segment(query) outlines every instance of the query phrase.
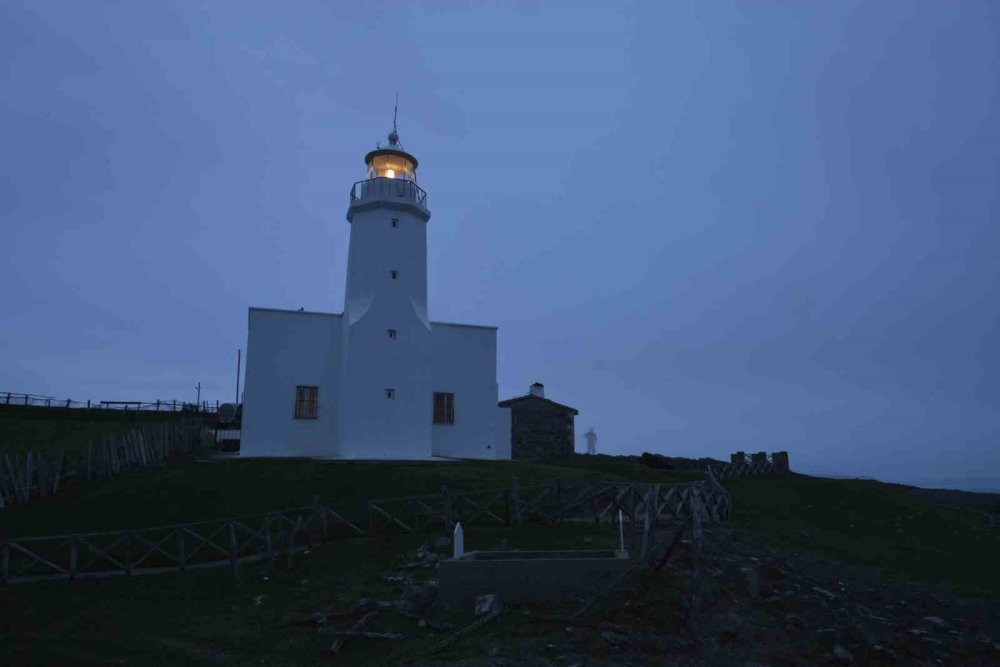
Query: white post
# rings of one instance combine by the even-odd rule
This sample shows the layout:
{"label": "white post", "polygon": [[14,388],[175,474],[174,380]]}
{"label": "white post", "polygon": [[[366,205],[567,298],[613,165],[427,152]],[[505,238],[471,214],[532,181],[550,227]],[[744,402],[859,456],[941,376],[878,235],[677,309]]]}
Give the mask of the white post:
{"label": "white post", "polygon": [[464,535],[461,523],[457,522],[455,526],[453,538],[453,549],[454,547],[453,557],[457,559],[464,555]]}
{"label": "white post", "polygon": [[620,550],[624,553],[624,547],[623,524],[623,514],[621,508],[619,511],[619,517],[620,539]]}

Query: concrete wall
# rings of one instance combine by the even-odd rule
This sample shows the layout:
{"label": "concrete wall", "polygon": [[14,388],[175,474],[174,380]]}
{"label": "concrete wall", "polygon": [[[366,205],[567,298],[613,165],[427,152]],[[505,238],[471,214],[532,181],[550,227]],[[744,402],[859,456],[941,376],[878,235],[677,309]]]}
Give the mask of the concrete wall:
{"label": "concrete wall", "polygon": [[[509,442],[509,428],[502,439],[496,429],[504,427],[503,414],[497,406],[498,389],[496,379],[497,328],[441,323],[432,323],[433,337],[432,392],[454,393],[454,425],[434,424],[432,428],[432,450],[435,455],[460,458],[509,458],[509,444],[498,452],[498,442],[501,447],[503,439]],[[432,421],[432,402],[427,407],[427,418]]]}
{"label": "concrete wall", "polygon": [[[241,454],[247,456],[337,456],[336,444],[340,338],[341,334],[341,315],[251,308],[249,314],[241,446]],[[314,420],[294,420],[296,385],[318,385],[318,418]]]}
{"label": "concrete wall", "polygon": [[[418,459],[431,457],[431,427],[432,335],[426,309],[426,221],[412,211],[376,207],[350,213],[351,231],[343,325],[340,404],[341,410],[339,439],[343,456],[349,458]],[[396,339],[389,338],[389,329],[396,330]],[[394,398],[387,398],[386,389],[393,389]],[[396,280],[392,278],[392,271],[398,271]]]}

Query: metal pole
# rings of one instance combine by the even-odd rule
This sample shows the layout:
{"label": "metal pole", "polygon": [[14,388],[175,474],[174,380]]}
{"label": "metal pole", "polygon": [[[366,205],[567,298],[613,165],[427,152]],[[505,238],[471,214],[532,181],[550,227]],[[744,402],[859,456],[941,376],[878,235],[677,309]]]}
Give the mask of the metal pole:
{"label": "metal pole", "polygon": [[201,384],[200,382],[196,385],[197,393],[197,402],[200,407],[201,402],[200,395],[201,388]]}
{"label": "metal pole", "polygon": [[235,401],[238,405],[240,401],[240,381],[241,359],[241,349],[238,349],[238,359],[236,379],[236,399]]}

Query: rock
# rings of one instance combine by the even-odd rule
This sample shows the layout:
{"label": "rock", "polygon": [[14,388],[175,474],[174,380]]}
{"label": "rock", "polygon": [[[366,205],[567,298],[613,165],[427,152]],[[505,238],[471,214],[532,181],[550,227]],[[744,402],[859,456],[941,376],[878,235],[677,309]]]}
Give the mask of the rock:
{"label": "rock", "polygon": [[890,648],[877,644],[871,647],[870,653],[873,658],[883,662],[894,662],[898,661],[898,654]]}
{"label": "rock", "polygon": [[602,638],[613,646],[620,646],[626,643],[627,639],[624,635],[610,630],[606,630],[601,633]]}
{"label": "rock", "polygon": [[439,583],[435,580],[429,580],[422,582],[414,581],[410,581],[406,583],[401,594],[399,605],[400,609],[405,612],[416,613],[433,606],[437,599],[439,588]]}
{"label": "rock", "polygon": [[947,627],[947,623],[942,618],[934,616],[926,616],[921,620],[938,628],[943,629]]}
{"label": "rock", "polygon": [[853,657],[841,644],[834,644],[832,651],[833,662],[837,664],[841,664],[845,665],[853,663]]}
{"label": "rock", "polygon": [[491,612],[498,613],[502,610],[502,605],[499,597],[495,594],[480,595],[476,599],[474,612],[476,616],[481,616]]}
{"label": "rock", "polygon": [[747,593],[750,598],[754,599],[758,598],[760,594],[759,589],[759,581],[756,571],[752,568],[747,567],[740,570],[740,572],[743,576],[745,581]]}
{"label": "rock", "polygon": [[354,603],[354,607],[357,609],[370,609],[375,606],[375,602],[373,599],[365,597],[366,598],[361,598]]}
{"label": "rock", "polygon": [[927,631],[917,628],[912,628],[908,630],[908,634],[919,637],[923,636],[928,635]]}
{"label": "rock", "polygon": [[381,610],[389,610],[394,608],[397,606],[395,603],[388,601],[378,601],[376,604],[377,608]]}
{"label": "rock", "polygon": [[806,626],[805,621],[798,615],[791,613],[787,613],[783,618],[783,625],[786,631],[792,631],[804,629]]}
{"label": "rock", "polygon": [[838,630],[834,628],[825,628],[817,631],[815,634],[817,641],[825,648],[830,649],[840,641],[840,634]]}
{"label": "rock", "polygon": [[388,584],[392,586],[402,586],[406,584],[407,578],[401,575],[389,574],[383,576],[383,581]]}
{"label": "rock", "polygon": [[453,624],[445,622],[434,621],[430,619],[423,619],[423,618],[418,621],[418,627],[431,629],[432,630],[446,630],[454,627]]}
{"label": "rock", "polygon": [[803,530],[799,532],[799,536],[804,539],[811,539],[812,535],[810,531]]}
{"label": "rock", "polygon": [[813,586],[812,590],[817,593],[829,600],[835,599],[835,594],[828,590],[817,586]]}
{"label": "rock", "polygon": [[433,540],[432,539],[430,546],[436,551],[450,551],[452,547],[452,541],[451,537],[445,536],[439,536]]}

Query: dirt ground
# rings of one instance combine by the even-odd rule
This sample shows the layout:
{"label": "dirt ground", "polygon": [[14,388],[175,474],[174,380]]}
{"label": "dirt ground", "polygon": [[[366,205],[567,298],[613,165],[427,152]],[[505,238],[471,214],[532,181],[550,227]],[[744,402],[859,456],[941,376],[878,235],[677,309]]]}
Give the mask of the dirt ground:
{"label": "dirt ground", "polygon": [[[885,579],[880,575],[798,553],[773,549],[731,526],[712,526],[705,532],[705,591],[693,625],[687,586],[691,563],[685,543],[678,547],[662,573],[637,572],[622,589],[583,617],[581,625],[548,623],[552,632],[540,637],[537,632],[485,644],[478,658],[413,659],[400,663],[413,667],[501,667],[517,665],[613,666],[636,665],[683,665],[798,666],[830,664],[857,665],[1000,665],[1000,605],[998,601],[960,598],[940,587]],[[683,585],[673,593],[656,590],[655,579],[667,577]],[[512,608],[503,613],[527,616],[551,614],[556,610]]]}

